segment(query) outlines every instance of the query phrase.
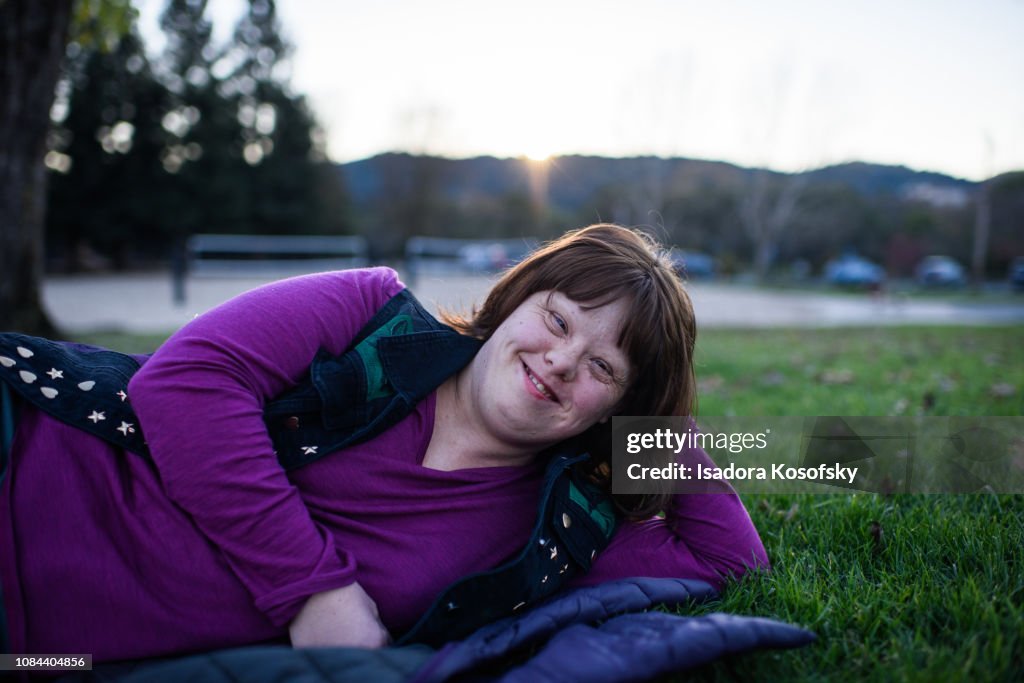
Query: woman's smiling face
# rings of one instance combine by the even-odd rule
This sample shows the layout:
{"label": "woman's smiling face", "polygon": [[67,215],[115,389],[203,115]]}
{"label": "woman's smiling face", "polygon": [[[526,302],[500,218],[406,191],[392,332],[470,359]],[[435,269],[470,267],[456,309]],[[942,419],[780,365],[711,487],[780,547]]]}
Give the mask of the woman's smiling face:
{"label": "woman's smiling face", "polygon": [[472,390],[477,400],[481,416],[493,434],[505,443],[535,447],[543,447],[581,433],[596,423],[608,419],[625,393],[633,371],[627,357],[618,344],[622,323],[627,314],[628,302],[619,300],[594,308],[582,305],[557,292],[545,291],[531,295],[494,331],[470,366]]}

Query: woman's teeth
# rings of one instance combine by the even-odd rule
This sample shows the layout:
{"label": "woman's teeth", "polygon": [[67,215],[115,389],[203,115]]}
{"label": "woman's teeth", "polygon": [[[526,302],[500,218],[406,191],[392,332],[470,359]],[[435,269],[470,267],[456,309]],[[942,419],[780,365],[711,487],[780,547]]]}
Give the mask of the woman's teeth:
{"label": "woman's teeth", "polygon": [[530,380],[540,393],[550,400],[554,400],[554,397],[544,384],[542,383],[527,369],[527,374]]}

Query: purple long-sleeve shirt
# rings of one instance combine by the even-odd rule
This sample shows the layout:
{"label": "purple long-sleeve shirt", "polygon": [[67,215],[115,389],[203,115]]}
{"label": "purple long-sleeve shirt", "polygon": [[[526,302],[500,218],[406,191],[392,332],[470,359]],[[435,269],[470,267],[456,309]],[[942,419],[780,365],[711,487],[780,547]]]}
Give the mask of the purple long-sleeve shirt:
{"label": "purple long-sleeve shirt", "polygon": [[[0,492],[0,574],[14,652],[92,653],[96,661],[155,656],[247,644],[287,636],[287,625],[310,595],[358,581],[376,602],[385,626],[396,632],[410,627],[444,586],[469,573],[491,567],[513,556],[529,538],[539,494],[542,466],[433,470],[420,465],[433,429],[435,398],[433,393],[399,424],[376,438],[286,474],[277,463],[262,418],[262,405],[302,379],[319,348],[340,354],[374,313],[403,287],[392,270],[379,268],[297,277],[251,291],[196,319],[168,340],[138,372],[127,389],[152,453],[152,461],[127,453],[27,407],[21,412],[8,475]],[[737,496],[724,494],[677,496],[675,520],[625,524],[579,585],[635,575],[693,577],[720,584],[723,576],[767,561],[761,542]]]}

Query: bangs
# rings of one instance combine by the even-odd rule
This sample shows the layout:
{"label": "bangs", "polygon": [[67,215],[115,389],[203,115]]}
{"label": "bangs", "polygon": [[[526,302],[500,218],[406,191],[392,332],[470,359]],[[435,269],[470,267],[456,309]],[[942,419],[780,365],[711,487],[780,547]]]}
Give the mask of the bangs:
{"label": "bangs", "polygon": [[[672,273],[667,280],[663,274],[672,272],[667,264],[664,270],[618,258],[609,258],[607,253],[584,252],[569,258],[554,258],[536,271],[532,289],[558,291],[587,309],[598,308],[618,300],[626,301],[628,314],[621,323],[617,344],[631,363],[630,391],[621,407],[633,414],[674,414],[680,407],[664,400],[678,391],[671,378],[679,363],[679,350],[692,349],[693,339],[685,340],[692,324],[682,319],[678,306],[666,305],[671,301],[685,301],[684,310],[689,308],[689,298]],[[661,383],[667,392],[655,390]],[[684,353],[685,363],[689,362],[688,353]],[[675,353],[669,353],[669,345]]]}
{"label": "bangs", "polygon": [[582,268],[577,272],[561,272],[551,286],[541,288],[561,292],[587,309],[599,308],[619,299],[628,301],[637,299],[640,291],[650,279],[645,273],[637,271],[630,273],[630,277],[625,277],[621,267],[606,263],[597,263],[593,268]]}

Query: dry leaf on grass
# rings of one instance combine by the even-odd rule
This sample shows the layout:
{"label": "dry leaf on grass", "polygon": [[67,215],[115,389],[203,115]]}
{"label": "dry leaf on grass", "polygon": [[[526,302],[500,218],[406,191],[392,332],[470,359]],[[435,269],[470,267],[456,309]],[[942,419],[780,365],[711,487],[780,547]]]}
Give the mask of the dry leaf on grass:
{"label": "dry leaf on grass", "polygon": [[1005,398],[1012,397],[1016,392],[1016,387],[1011,384],[1003,382],[992,384],[989,391],[990,395],[996,398]]}
{"label": "dry leaf on grass", "polygon": [[854,378],[854,374],[852,370],[846,369],[830,369],[822,372],[818,379],[822,384],[849,384],[853,382]]}
{"label": "dry leaf on grass", "polygon": [[713,375],[698,379],[698,392],[714,392],[719,389],[724,385],[724,380],[722,376],[718,375]]}

